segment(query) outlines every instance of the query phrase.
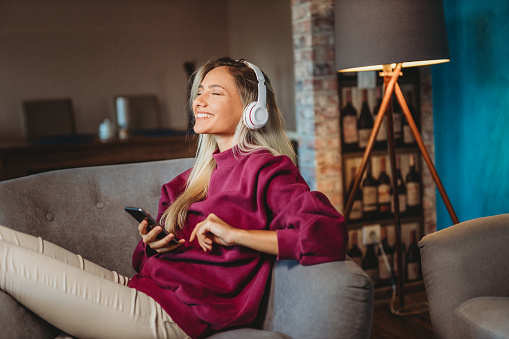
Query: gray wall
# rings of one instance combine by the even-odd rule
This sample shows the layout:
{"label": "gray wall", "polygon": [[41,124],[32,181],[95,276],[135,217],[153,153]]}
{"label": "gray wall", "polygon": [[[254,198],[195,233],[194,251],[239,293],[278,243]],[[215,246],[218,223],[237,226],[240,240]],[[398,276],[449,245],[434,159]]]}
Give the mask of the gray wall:
{"label": "gray wall", "polygon": [[293,83],[293,53],[291,37],[290,0],[245,0],[241,1],[217,0],[211,1],[183,0],[1,0],[0,6],[0,139],[10,139],[24,136],[24,121],[21,102],[28,99],[71,97],[74,104],[78,133],[96,133],[99,124],[106,118],[114,118],[112,99],[113,95],[151,93],[159,96],[163,112],[163,127],[183,129],[187,126],[183,113],[187,98],[187,76],[182,65],[187,61],[196,61],[199,65],[211,58],[227,55],[246,58],[257,64],[268,74],[276,89],[280,106],[287,118],[289,130],[295,130]]}

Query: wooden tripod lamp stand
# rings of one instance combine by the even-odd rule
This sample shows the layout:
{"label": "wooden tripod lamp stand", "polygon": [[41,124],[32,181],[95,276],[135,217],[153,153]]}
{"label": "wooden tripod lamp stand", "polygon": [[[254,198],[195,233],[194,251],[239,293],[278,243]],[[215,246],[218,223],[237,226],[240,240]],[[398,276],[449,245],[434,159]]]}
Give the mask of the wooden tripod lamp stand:
{"label": "wooden tripod lamp stand", "polygon": [[[376,137],[385,116],[387,117],[387,131],[388,151],[392,177],[397,178],[395,142],[391,98],[395,94],[424,159],[454,224],[459,222],[411,114],[397,81],[403,67],[430,65],[449,61],[449,52],[442,0],[411,1],[405,0],[338,0],[334,2],[335,20],[335,38],[336,68],[340,72],[350,72],[382,70],[380,75],[384,77],[384,95],[358,171],[343,214],[348,219],[353,205],[355,192],[358,190],[374,146]],[[404,307],[404,290],[401,237],[398,186],[396,180],[392,180],[394,211],[394,219],[396,231],[396,250],[398,254],[398,271],[399,301],[400,307]]]}

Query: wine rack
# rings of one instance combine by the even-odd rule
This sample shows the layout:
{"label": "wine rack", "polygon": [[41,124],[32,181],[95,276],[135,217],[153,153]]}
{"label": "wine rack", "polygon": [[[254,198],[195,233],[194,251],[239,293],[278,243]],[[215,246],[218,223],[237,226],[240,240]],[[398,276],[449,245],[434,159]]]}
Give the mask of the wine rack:
{"label": "wine rack", "polygon": [[[391,265],[395,259],[395,231],[392,198],[392,181],[386,135],[386,117],[379,132],[351,212],[347,221],[350,236],[349,251],[355,255],[358,262],[371,275],[376,287],[387,286],[383,267],[378,270],[378,278],[372,271],[376,261],[372,257],[373,248],[362,243],[362,227],[372,225],[381,225],[384,247],[389,254]],[[407,278],[409,270],[413,269],[415,258],[415,247],[416,242],[422,237],[424,225],[423,211],[422,166],[420,151],[402,113],[395,97],[393,103],[396,149],[400,210],[401,235],[404,251],[404,274],[407,281],[415,281],[414,277]],[[344,202],[347,203],[356,171],[360,166],[364,152],[383,94],[383,78],[378,78],[374,88],[361,89],[357,85],[357,73],[338,73],[338,89],[340,101],[340,126],[341,134]],[[419,74],[416,69],[405,69],[405,74],[399,78],[399,84],[419,130],[420,128],[420,83]],[[379,268],[382,264],[377,247],[375,251]],[[359,251],[362,256],[358,257]]]}

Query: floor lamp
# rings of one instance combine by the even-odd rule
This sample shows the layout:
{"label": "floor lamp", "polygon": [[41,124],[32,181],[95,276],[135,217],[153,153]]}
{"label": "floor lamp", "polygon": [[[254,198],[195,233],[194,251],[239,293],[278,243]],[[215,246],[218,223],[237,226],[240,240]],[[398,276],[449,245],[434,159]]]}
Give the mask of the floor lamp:
{"label": "floor lamp", "polygon": [[[352,72],[382,70],[380,75],[384,77],[384,96],[365,151],[343,214],[347,220],[352,208],[355,195],[367,166],[376,138],[384,117],[387,116],[387,131],[388,151],[392,177],[396,179],[396,156],[391,98],[395,94],[435,183],[454,224],[459,222],[452,206],[424,144],[397,81],[403,67],[430,65],[450,61],[442,0],[411,1],[405,0],[336,0],[334,4],[335,20],[335,43],[336,69],[340,72]],[[404,308],[404,286],[401,241],[401,230],[397,181],[392,179],[394,210],[394,219],[396,231],[396,250],[398,254],[398,275],[399,307]]]}

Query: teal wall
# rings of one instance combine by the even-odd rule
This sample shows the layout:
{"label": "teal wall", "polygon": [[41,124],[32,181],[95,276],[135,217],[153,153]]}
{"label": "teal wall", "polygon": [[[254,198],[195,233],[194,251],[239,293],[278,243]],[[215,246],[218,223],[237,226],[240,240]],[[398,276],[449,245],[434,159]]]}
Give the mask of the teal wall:
{"label": "teal wall", "polygon": [[[451,62],[445,64],[432,66],[435,145],[436,167],[438,172],[460,221],[509,212],[509,0],[444,0],[444,4],[448,33]],[[437,191],[437,229],[443,229],[453,224]]]}

